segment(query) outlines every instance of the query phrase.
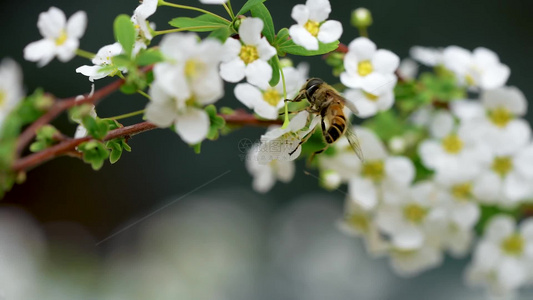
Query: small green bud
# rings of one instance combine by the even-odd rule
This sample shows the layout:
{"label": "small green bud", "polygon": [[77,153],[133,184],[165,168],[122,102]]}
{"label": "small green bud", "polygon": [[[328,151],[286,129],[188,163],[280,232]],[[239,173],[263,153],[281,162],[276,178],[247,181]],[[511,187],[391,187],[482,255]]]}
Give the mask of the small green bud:
{"label": "small green bud", "polygon": [[232,25],[235,31],[238,32],[240,26],[243,19],[247,18],[246,17],[241,15],[242,16],[238,16],[233,23],[233,25]]}
{"label": "small green bud", "polygon": [[351,21],[351,23],[354,27],[359,28],[366,28],[372,25],[373,19],[372,21],[372,16],[369,10],[365,8],[358,8],[352,12]]}
{"label": "small green bud", "polygon": [[320,182],[321,186],[330,191],[339,188],[342,182],[342,180],[340,176],[336,171],[330,170],[325,170],[320,173],[320,178],[321,178]]}
{"label": "small green bud", "polygon": [[282,68],[289,67],[293,67],[294,65],[292,60],[288,58],[282,58],[284,59],[280,59],[280,67]]}

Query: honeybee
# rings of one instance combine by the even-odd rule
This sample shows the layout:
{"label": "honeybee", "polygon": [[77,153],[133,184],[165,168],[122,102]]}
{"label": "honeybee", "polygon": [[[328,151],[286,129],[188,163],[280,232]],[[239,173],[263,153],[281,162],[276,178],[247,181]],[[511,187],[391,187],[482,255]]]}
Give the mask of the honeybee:
{"label": "honeybee", "polygon": [[[343,135],[345,135],[351,147],[362,162],[364,160],[359,141],[348,119],[345,115],[343,110],[346,105],[354,114],[358,113],[357,108],[343,97],[332,87],[319,78],[311,78],[303,85],[298,95],[293,99],[288,99],[284,101],[299,102],[306,98],[310,104],[306,109],[310,113],[320,115],[321,119],[321,125],[323,136],[327,144],[324,148],[314,152],[310,158],[311,161],[315,155],[323,152]],[[313,134],[314,129],[299,143],[302,144]],[[292,155],[297,148],[293,152],[288,153]]]}

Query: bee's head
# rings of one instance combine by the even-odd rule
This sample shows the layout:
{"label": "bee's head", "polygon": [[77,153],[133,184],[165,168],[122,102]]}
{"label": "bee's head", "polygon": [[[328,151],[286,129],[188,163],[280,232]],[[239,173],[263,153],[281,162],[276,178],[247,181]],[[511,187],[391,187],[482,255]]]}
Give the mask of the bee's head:
{"label": "bee's head", "polygon": [[312,78],[308,80],[305,86],[305,88],[308,99],[310,99],[322,83],[323,85],[324,81],[322,79],[316,78]]}

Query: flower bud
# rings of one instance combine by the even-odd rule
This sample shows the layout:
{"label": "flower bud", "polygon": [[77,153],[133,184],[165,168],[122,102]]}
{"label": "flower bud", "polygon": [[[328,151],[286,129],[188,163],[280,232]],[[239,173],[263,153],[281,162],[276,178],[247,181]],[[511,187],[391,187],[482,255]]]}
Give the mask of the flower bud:
{"label": "flower bud", "polygon": [[280,67],[282,68],[289,67],[293,67],[294,65],[291,59],[287,58],[282,58],[284,59],[280,59]]}
{"label": "flower bud", "polygon": [[351,19],[351,23],[354,27],[361,28],[366,28],[372,25],[373,19],[372,21],[372,16],[369,10],[365,8],[358,8],[352,12]]}
{"label": "flower bud", "polygon": [[341,180],[340,174],[332,170],[324,170],[326,171],[322,171],[320,175],[321,179],[320,183],[325,189],[329,190],[333,190],[338,188],[341,184]]}

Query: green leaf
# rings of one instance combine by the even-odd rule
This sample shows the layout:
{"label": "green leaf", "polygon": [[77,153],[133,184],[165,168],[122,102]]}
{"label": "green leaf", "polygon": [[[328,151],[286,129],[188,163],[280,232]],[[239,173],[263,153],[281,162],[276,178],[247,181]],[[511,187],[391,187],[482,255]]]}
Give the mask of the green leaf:
{"label": "green leaf", "polygon": [[279,83],[281,75],[280,72],[279,63],[279,59],[277,55],[273,56],[268,62],[272,68],[272,77],[270,81],[269,80],[269,85],[273,87],[274,86],[275,86]]}
{"label": "green leaf", "polygon": [[242,7],[236,15],[237,16],[242,15],[247,12],[251,10],[252,7],[260,3],[262,3],[266,1],[267,0],[248,0]]}
{"label": "green leaf", "polygon": [[125,54],[121,54],[119,55],[114,56],[111,58],[113,65],[113,67],[117,68],[120,67],[130,67],[131,65],[131,61],[130,56],[129,56]]}
{"label": "green leaf", "polygon": [[95,140],[91,140],[83,143],[78,146],[78,150],[83,153],[83,161],[90,164],[94,170],[99,170],[103,166],[104,162],[109,156],[109,152],[106,147],[103,143]]}
{"label": "green leaf", "polygon": [[161,52],[157,49],[152,48],[145,51],[143,51],[137,56],[136,61],[139,66],[143,66],[150,65],[160,62],[164,60],[164,58]]}
{"label": "green leaf", "polygon": [[107,121],[99,118],[94,118],[89,115],[82,117],[82,122],[83,126],[87,129],[89,135],[96,139],[103,139],[106,135],[109,130],[109,125]]}
{"label": "green leaf", "polygon": [[200,154],[201,150],[201,143],[197,143],[199,144],[192,145],[193,149],[196,154]]}
{"label": "green leaf", "polygon": [[309,56],[322,55],[333,51],[337,49],[339,42],[337,41],[330,43],[324,44],[326,43],[319,42],[319,50],[308,50],[301,46],[297,45],[291,40],[287,40],[278,46],[278,53],[287,53],[295,55],[304,56]]}
{"label": "green leaf", "polygon": [[121,14],[115,19],[114,24],[114,32],[115,38],[122,46],[126,54],[131,57],[132,52],[134,45],[136,37],[136,33],[135,28],[129,16],[124,14]]}
{"label": "green leaf", "polygon": [[138,89],[136,85],[132,83],[125,83],[127,84],[123,84],[120,88],[120,91],[125,94],[134,94],[136,93]]}
{"label": "green leaf", "polygon": [[43,126],[37,130],[36,135],[36,141],[30,145],[30,151],[34,152],[38,152],[43,150],[55,144],[56,142],[55,136],[60,132],[56,129],[56,128],[51,125],[45,125]]}
{"label": "green leaf", "polygon": [[117,162],[120,158],[122,154],[122,150],[123,150],[120,142],[116,140],[111,140],[106,143],[106,147],[111,150],[109,158],[111,164],[113,164]]}
{"label": "green leaf", "polygon": [[227,38],[231,35],[231,29],[230,31],[229,27],[221,27],[211,32],[208,36],[208,37],[213,38],[215,38],[219,40],[223,43],[225,42]]}
{"label": "green leaf", "polygon": [[225,126],[225,120],[217,114],[216,108],[214,105],[210,105],[205,108],[205,110],[209,117],[210,121],[210,127],[208,132],[207,137],[210,140],[216,140],[219,136],[219,130]]}
{"label": "green leaf", "polygon": [[406,131],[406,126],[404,121],[398,117],[397,113],[391,110],[381,112],[369,120],[364,122],[364,126],[370,129],[376,133],[382,140],[387,141],[393,137],[403,135]]}
{"label": "green leaf", "polygon": [[208,31],[212,31],[219,28],[224,27],[228,27],[230,23],[223,20],[214,16],[208,14],[204,14],[195,18],[184,17],[180,17],[172,19],[169,24],[174,27],[186,29],[190,31],[203,32]]}
{"label": "green leaf", "polygon": [[270,43],[273,43],[275,36],[275,31],[273,21],[270,13],[266,6],[262,3],[258,3],[251,8],[251,13],[253,17],[261,18],[259,19],[263,20],[264,26],[264,27],[262,31],[263,34]]}

